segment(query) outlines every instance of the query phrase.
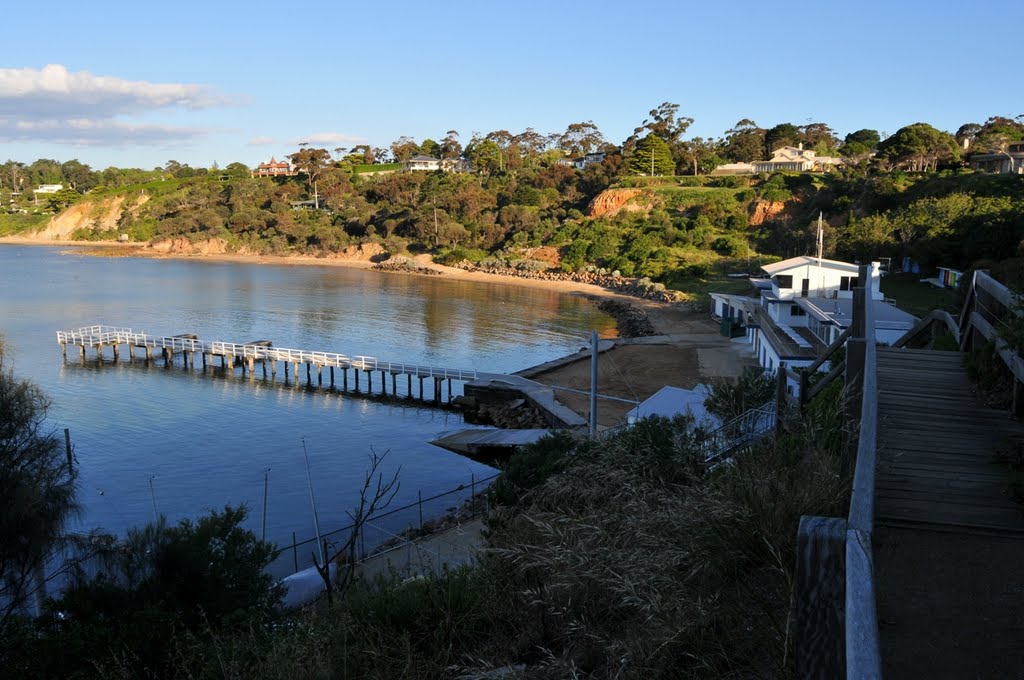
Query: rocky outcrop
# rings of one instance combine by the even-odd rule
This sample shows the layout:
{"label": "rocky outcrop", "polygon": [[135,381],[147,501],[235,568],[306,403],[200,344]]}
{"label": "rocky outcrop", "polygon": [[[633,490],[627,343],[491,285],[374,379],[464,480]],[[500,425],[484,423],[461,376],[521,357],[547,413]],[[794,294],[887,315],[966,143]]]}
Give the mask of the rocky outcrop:
{"label": "rocky outcrop", "polygon": [[367,261],[377,258],[386,254],[385,248],[379,243],[368,242],[362,244],[346,246],[334,256],[338,259],[343,259]]}
{"label": "rocky outcrop", "polygon": [[155,242],[151,246],[152,250],[159,253],[172,254],[219,255],[228,252],[228,242],[224,239],[216,238],[195,242],[194,243],[184,236]]}
{"label": "rocky outcrop", "polygon": [[773,201],[767,201],[759,199],[752,204],[752,210],[749,222],[751,226],[759,226],[768,221],[772,220],[784,211],[786,206],[785,202]]}
{"label": "rocky outcrop", "polygon": [[602,192],[593,199],[588,209],[588,217],[597,217],[608,214],[614,215],[621,210],[630,200],[643,193],[641,189],[630,188],[628,189],[609,189]]}
{"label": "rocky outcrop", "polygon": [[646,312],[630,304],[616,300],[602,299],[597,304],[598,308],[616,320],[619,336],[623,338],[646,337],[655,335],[655,330]]}
{"label": "rocky outcrop", "polygon": [[388,259],[373,266],[373,269],[381,271],[421,274],[426,275],[440,275],[443,273],[436,269],[420,266],[407,258],[400,256],[393,256]]}

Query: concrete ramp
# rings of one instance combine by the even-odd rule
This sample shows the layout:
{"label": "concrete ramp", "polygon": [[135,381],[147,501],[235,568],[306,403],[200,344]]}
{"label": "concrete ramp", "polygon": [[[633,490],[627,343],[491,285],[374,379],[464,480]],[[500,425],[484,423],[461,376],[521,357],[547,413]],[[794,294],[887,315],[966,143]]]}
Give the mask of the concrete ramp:
{"label": "concrete ramp", "polygon": [[486,452],[493,452],[498,449],[503,449],[509,452],[517,447],[529,445],[548,435],[551,431],[547,429],[520,429],[516,430],[494,429],[469,429],[460,431],[444,433],[431,443],[454,452],[469,456],[477,456]]}

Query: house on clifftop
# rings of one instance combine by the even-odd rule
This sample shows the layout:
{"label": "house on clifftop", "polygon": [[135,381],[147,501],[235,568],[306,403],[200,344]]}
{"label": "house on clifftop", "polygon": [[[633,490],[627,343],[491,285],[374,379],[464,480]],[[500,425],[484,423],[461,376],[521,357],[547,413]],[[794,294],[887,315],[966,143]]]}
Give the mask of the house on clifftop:
{"label": "house on clifftop", "polygon": [[974,170],[984,172],[1010,174],[1024,174],[1024,141],[1008,143],[1005,151],[993,153],[971,155],[970,160],[971,166]]}
{"label": "house on clifftop", "polygon": [[843,159],[837,157],[819,156],[812,150],[804,149],[801,142],[798,147],[784,146],[774,151],[771,159],[764,161],[753,161],[754,173],[768,173],[778,171],[817,172],[824,172],[836,168],[844,163]]}
{"label": "house on clifftop", "polygon": [[287,161],[278,161],[273,156],[270,161],[261,163],[251,172],[251,177],[295,176],[297,173]]}

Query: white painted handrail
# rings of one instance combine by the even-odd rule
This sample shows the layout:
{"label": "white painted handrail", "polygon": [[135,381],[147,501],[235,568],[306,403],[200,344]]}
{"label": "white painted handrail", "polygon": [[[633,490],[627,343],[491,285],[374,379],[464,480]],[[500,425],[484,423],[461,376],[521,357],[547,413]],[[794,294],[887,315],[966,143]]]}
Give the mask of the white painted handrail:
{"label": "white painted handrail", "polygon": [[351,357],[340,353],[304,350],[251,344],[243,344],[218,341],[206,342],[190,338],[163,336],[152,336],[126,328],[118,328],[101,325],[94,325],[67,331],[57,331],[57,342],[62,345],[71,344],[80,346],[119,344],[166,349],[176,352],[188,351],[258,360],[280,361],[290,363],[310,363],[315,365],[402,374],[466,381],[493,375],[472,370],[419,365],[401,362],[384,361],[375,357],[359,355]]}

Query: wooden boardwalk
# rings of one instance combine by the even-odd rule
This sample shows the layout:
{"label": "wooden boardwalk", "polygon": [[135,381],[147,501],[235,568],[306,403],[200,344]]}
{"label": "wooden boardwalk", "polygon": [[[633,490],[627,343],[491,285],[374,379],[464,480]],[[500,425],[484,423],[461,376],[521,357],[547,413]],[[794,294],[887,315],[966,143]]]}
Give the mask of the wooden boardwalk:
{"label": "wooden boardwalk", "polygon": [[1024,439],[1024,428],[1003,412],[982,406],[962,366],[963,355],[956,352],[878,348],[879,420],[874,549],[883,672],[886,678],[1024,678],[1024,508],[1007,496],[1008,473],[993,460],[993,453],[1011,441]]}

